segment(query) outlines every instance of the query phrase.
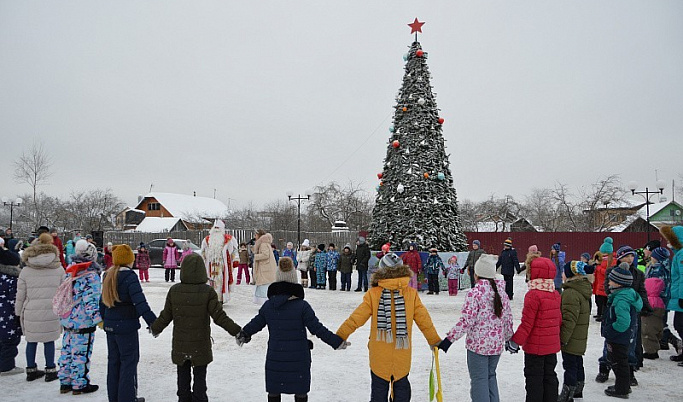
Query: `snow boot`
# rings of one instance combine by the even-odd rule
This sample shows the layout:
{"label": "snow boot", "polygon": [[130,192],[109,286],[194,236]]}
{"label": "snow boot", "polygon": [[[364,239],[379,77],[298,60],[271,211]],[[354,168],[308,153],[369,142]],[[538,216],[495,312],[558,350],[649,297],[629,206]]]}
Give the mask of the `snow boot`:
{"label": "snow boot", "polygon": [[635,371],[633,367],[631,367],[630,370],[631,371],[630,378],[630,386],[638,386],[638,382],[635,376]]}
{"label": "snow boot", "polygon": [[268,394],[268,402],[281,402],[281,394],[278,394],[274,395]]}
{"label": "snow boot", "polygon": [[677,354],[682,355],[683,353],[683,341],[672,334],[670,335],[669,341],[675,349],[677,353]]}
{"label": "snow boot", "polygon": [[574,398],[573,398],[576,388],[576,386],[569,386],[565,384],[563,384],[561,392],[557,400],[557,402],[572,402]]}
{"label": "snow boot", "polygon": [[143,397],[136,397],[135,402],[145,402],[145,398]]}
{"label": "snow boot", "polygon": [[643,353],[643,358],[651,360],[658,359],[659,357],[657,352],[653,353]]}
{"label": "snow boot", "polygon": [[72,393],[73,395],[77,395],[91,393],[95,392],[99,389],[98,385],[91,384],[87,384],[85,387],[78,389],[73,389]]}
{"label": "snow boot", "polygon": [[72,390],[73,390],[71,385],[63,384],[61,384],[60,387],[60,394],[64,394],[72,392]]}
{"label": "snow boot", "polygon": [[667,340],[660,340],[660,350],[670,350],[669,343],[669,341]]}
{"label": "snow boot", "polygon": [[604,392],[607,396],[619,398],[624,399],[629,399],[629,395],[630,391],[625,394],[618,394],[613,386],[609,386]]}
{"label": "snow boot", "polygon": [[676,362],[683,362],[683,354],[677,354],[679,355],[670,356],[670,360]]}
{"label": "snow boot", "polygon": [[50,368],[46,368],[45,371],[45,382],[49,382],[54,381],[58,379],[58,375],[56,367],[52,367]]}
{"label": "snow boot", "polygon": [[607,381],[609,377],[609,368],[605,365],[600,365],[599,368],[599,372],[597,376],[596,377],[595,381],[599,383],[603,383]]}
{"label": "snow boot", "polygon": [[27,367],[26,369],[27,381],[33,381],[42,377],[45,375],[45,372],[41,370],[38,370],[37,367]]}
{"label": "snow boot", "polygon": [[573,398],[576,399],[583,399],[583,391],[585,383],[582,381],[578,381],[577,384],[576,388],[574,392]]}
{"label": "snow boot", "polygon": [[306,395],[295,395],[295,402],[308,402],[308,396]]}

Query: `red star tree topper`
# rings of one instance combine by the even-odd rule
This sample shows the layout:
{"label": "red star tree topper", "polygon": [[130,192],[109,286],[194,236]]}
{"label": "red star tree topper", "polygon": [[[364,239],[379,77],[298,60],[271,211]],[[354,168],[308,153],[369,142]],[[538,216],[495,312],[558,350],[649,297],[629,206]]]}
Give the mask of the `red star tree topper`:
{"label": "red star tree topper", "polygon": [[411,34],[419,32],[422,33],[421,27],[426,23],[424,22],[420,22],[419,23],[418,18],[415,18],[414,22],[410,24],[406,24],[411,27]]}

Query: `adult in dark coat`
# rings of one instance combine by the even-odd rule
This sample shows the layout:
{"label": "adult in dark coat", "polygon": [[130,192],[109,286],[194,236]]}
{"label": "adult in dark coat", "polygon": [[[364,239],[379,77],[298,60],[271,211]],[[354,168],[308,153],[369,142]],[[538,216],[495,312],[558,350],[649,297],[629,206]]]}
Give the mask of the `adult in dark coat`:
{"label": "adult in dark coat", "polygon": [[513,282],[514,274],[520,270],[517,252],[512,246],[512,240],[509,238],[504,241],[504,248],[500,255],[495,268],[501,268],[501,273],[504,277],[506,284],[506,288],[505,290],[510,300],[513,300]]}
{"label": "adult in dark coat", "polygon": [[23,373],[23,369],[15,367],[15,359],[18,353],[18,346],[21,340],[21,328],[15,315],[15,304],[17,289],[17,283],[20,272],[19,264],[20,260],[18,255],[14,255],[0,244],[0,300],[3,300],[0,304],[0,335],[0,371],[1,375],[18,374]]}
{"label": "adult in dark coat", "polygon": [[297,401],[306,401],[310,388],[311,376],[310,371],[312,342],[308,340],[306,329],[326,343],[334,348],[344,348],[346,344],[342,338],[330,331],[319,321],[310,305],[304,299],[304,288],[299,284],[292,264],[291,268],[281,266],[276,273],[278,281],[270,285],[268,292],[268,298],[255,317],[244,327],[238,338],[238,343],[241,336],[246,342],[267,325],[269,332],[268,347],[266,357],[266,390],[269,395],[269,401],[280,401],[280,394],[294,394]]}
{"label": "adult in dark coat", "polygon": [[365,238],[361,236],[358,239],[358,244],[356,250],[356,268],[358,272],[358,285],[355,291],[358,292],[363,291],[367,291],[369,286],[368,283],[368,274],[367,276],[369,262],[371,255],[370,249],[367,243]]}
{"label": "adult in dark coat", "polygon": [[481,249],[480,241],[475,239],[472,243],[472,249],[469,253],[467,258],[463,269],[467,270],[469,274],[470,278],[470,282],[472,289],[476,285],[476,281],[474,279],[474,267],[478,259],[485,253],[483,249]]}
{"label": "adult in dark coat", "polygon": [[[238,334],[241,328],[231,319],[225,313],[214,289],[207,284],[208,278],[203,258],[197,254],[190,254],[183,259],[180,270],[180,283],[172,286],[168,292],[164,308],[150,328],[155,336],[161,333],[173,320],[172,362],[177,365],[178,394],[180,402],[203,401],[208,400],[206,380],[207,366],[212,360],[211,320],[234,336]],[[194,383],[191,388],[191,370],[194,375]]]}

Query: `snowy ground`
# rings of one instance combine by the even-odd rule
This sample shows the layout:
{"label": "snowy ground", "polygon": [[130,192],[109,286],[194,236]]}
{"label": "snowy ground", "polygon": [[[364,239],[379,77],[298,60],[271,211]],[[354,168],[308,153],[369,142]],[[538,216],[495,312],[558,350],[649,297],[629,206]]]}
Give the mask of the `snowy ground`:
{"label": "snowy ground", "polygon": [[[267,330],[255,335],[251,342],[240,349],[232,337],[221,329],[214,326],[214,362],[209,365],[208,378],[209,397],[213,401],[266,401],[264,370]],[[366,342],[369,332],[369,323],[351,336],[352,345],[345,351],[335,351],[315,337],[313,353],[311,401],[369,401],[370,379]],[[175,401],[176,383],[175,367],[170,357],[172,331],[170,326],[156,340],[143,329],[140,333],[139,396],[144,396],[149,401]],[[683,370],[668,359],[673,351],[662,351],[660,360],[648,361],[637,376],[641,386],[634,387],[631,399],[641,401],[651,398],[660,401],[679,400],[683,386],[679,383]],[[362,293],[334,291],[307,290],[306,297],[323,323],[334,332],[362,299]],[[447,355],[440,354],[445,401],[469,401],[469,380],[463,339],[453,345]],[[40,380],[28,384],[23,375],[0,378],[0,401],[50,401],[71,400],[74,396],[58,394],[58,382],[46,383]],[[523,352],[515,355],[503,354],[498,369],[498,380],[502,401],[523,401],[525,396],[523,370]],[[413,393],[412,401],[428,401],[428,384],[431,356],[427,343],[415,325],[413,340],[413,362],[410,377]],[[603,388],[613,383],[613,375],[607,384],[598,384],[594,381],[603,344],[598,325],[592,321],[585,360],[587,380],[584,401],[601,401],[614,400],[603,395]],[[437,296],[422,294],[422,300],[429,310],[439,333],[443,335],[457,322],[464,297],[463,293],[450,298],[446,291]],[[106,401],[106,342],[104,332],[98,330],[92,359],[91,376],[92,382],[101,386],[101,390],[93,394],[78,396],[78,401]],[[236,286],[233,299],[226,307],[227,314],[242,326],[257,313],[257,306],[251,303],[254,287],[246,285]],[[163,282],[163,269],[151,269],[151,282],[142,285],[152,309],[157,313],[162,309],[169,284]],[[525,285],[523,277],[515,277],[516,298],[513,302],[513,313],[517,327],[521,314]],[[22,342],[17,363],[20,367],[25,366],[24,350],[26,344]],[[562,372],[560,360],[557,371],[562,383]],[[43,365],[42,354],[38,354],[38,365]]]}

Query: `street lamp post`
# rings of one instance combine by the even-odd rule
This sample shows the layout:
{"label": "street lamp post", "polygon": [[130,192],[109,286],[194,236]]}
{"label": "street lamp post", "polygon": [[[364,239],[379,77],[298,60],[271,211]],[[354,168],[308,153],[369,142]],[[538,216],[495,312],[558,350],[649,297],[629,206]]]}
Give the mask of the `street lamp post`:
{"label": "street lamp post", "polygon": [[310,200],[312,195],[312,191],[308,189],[303,197],[300,193],[295,197],[292,191],[287,191],[287,196],[289,201],[296,201],[297,205],[297,244],[296,249],[298,250],[300,247],[301,241],[300,237],[301,233],[301,201],[306,200]]}
{"label": "street lamp post", "polygon": [[2,197],[2,202],[4,206],[9,206],[10,208],[10,220],[9,229],[12,229],[13,219],[13,209],[16,205],[16,207],[20,207],[23,202],[23,200],[19,197],[12,201],[5,197]]}
{"label": "street lamp post", "polygon": [[665,181],[661,180],[656,181],[657,191],[650,191],[648,187],[645,188],[645,191],[636,191],[638,184],[634,181],[629,182],[629,188],[631,191],[632,195],[638,194],[644,197],[646,201],[646,210],[647,232],[647,237],[648,243],[650,240],[650,216],[649,212],[650,198],[651,195],[659,194],[663,194],[665,187]]}

